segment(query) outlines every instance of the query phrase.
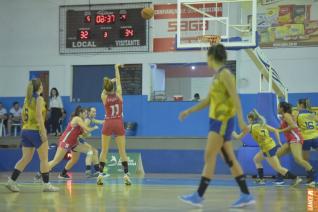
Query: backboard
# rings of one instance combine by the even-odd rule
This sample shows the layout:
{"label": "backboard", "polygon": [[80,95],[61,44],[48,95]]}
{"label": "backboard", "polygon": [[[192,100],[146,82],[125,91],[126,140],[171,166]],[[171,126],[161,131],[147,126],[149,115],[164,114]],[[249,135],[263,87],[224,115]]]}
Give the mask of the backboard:
{"label": "backboard", "polygon": [[221,37],[221,43],[225,46],[231,48],[245,48],[254,47],[257,45],[256,38],[256,28],[257,0],[178,0],[177,9],[177,49],[188,49],[209,47],[211,44],[204,39],[199,39],[203,36],[217,35]]}

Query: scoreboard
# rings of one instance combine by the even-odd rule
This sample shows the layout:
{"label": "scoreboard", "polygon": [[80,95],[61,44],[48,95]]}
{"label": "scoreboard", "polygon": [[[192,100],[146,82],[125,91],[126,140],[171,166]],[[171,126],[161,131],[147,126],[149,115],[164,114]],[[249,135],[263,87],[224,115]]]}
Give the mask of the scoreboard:
{"label": "scoreboard", "polygon": [[143,8],[150,6],[150,3],[130,3],[126,4],[114,4],[96,5],[60,6],[60,54],[85,53],[100,53],[123,52],[145,52],[149,51],[149,22],[141,17],[141,12]]}

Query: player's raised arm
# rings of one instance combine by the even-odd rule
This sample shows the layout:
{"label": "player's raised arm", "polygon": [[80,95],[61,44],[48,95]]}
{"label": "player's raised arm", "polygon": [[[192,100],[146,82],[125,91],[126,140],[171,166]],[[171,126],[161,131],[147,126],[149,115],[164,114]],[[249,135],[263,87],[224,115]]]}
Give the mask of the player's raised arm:
{"label": "player's raised arm", "polygon": [[[105,103],[107,98],[107,94],[105,89],[103,88],[101,95],[101,99],[103,103],[104,105]],[[104,85],[105,83],[105,77],[104,79]]]}
{"label": "player's raised arm", "polygon": [[118,94],[121,98],[122,94],[121,78],[120,75],[120,68],[121,68],[124,66],[120,64],[116,64],[115,67],[115,74],[116,86],[116,90],[117,96]]}

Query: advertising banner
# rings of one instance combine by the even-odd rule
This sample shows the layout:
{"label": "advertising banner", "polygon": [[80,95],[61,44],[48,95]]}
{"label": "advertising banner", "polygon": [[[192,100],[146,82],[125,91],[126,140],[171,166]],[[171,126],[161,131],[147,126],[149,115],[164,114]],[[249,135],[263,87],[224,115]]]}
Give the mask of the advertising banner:
{"label": "advertising banner", "polygon": [[[155,13],[154,16],[153,46],[154,44],[153,52],[175,51],[176,49],[177,20],[177,4],[158,4],[154,6]],[[196,32],[203,29],[203,25],[202,14],[201,14],[183,6],[181,15],[182,17],[181,26],[181,31],[185,32],[191,36],[191,32]],[[193,6],[200,10],[214,16],[222,16],[222,4],[209,3],[211,4],[197,4]],[[184,37],[183,39],[193,39],[193,37],[189,38]]]}
{"label": "advertising banner", "polygon": [[[104,170],[104,172],[108,174],[113,175],[123,174],[123,171],[120,157],[118,153],[109,153],[107,157],[107,161],[106,166]],[[141,155],[140,153],[127,153],[128,157],[128,161],[129,173],[133,175],[144,175],[144,171],[143,166]]]}
{"label": "advertising banner", "polygon": [[258,14],[257,21],[258,25],[257,29],[260,36],[260,47],[284,47],[307,46],[318,46],[318,1],[298,0],[261,0],[258,5]]}

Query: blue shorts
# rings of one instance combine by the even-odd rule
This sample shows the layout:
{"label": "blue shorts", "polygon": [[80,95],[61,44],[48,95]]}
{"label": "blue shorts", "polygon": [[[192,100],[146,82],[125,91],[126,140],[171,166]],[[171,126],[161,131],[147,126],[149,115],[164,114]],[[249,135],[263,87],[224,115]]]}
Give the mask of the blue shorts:
{"label": "blue shorts", "polygon": [[275,156],[278,149],[278,147],[276,146],[274,147],[268,151],[267,152],[263,152],[263,155],[266,157],[271,157]]}
{"label": "blue shorts", "polygon": [[38,149],[42,144],[42,141],[38,130],[22,130],[22,142],[21,140],[22,146],[27,147],[34,147]]}
{"label": "blue shorts", "polygon": [[304,141],[303,145],[302,147],[303,151],[308,151],[312,148],[314,149],[318,149],[318,138],[313,139],[305,140]]}
{"label": "blue shorts", "polygon": [[211,119],[210,117],[209,126],[209,130],[210,132],[214,132],[224,137],[224,141],[230,141],[232,137],[232,133],[234,129],[234,118],[230,118],[230,119],[224,122],[215,119]]}

